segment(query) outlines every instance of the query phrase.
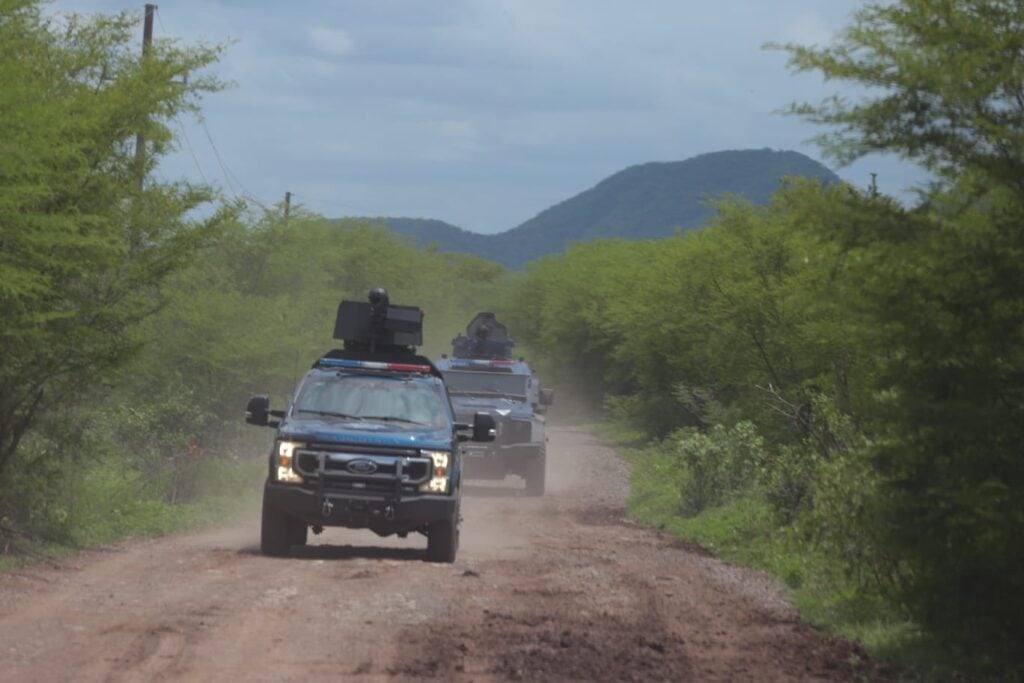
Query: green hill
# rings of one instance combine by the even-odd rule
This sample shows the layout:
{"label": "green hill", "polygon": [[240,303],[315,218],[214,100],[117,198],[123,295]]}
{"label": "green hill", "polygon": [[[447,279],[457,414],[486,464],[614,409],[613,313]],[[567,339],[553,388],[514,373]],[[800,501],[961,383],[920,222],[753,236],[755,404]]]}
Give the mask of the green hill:
{"label": "green hill", "polygon": [[765,149],[715,152],[676,162],[653,162],[626,168],[585,191],[549,208],[515,228],[493,235],[474,233],[437,220],[398,218],[375,219],[394,231],[410,236],[421,245],[437,243],[442,251],[466,252],[516,268],[533,259],[564,250],[570,243],[605,237],[645,239],[669,236],[677,230],[689,230],[699,227],[713,213],[707,201],[730,194],[737,195],[757,204],[766,204],[784,176],[800,176],[818,178],[828,183],[837,183],[841,180],[827,167],[800,153]]}
{"label": "green hill", "polygon": [[412,237],[417,245],[424,246],[437,243],[442,251],[461,252],[477,255],[496,261],[489,255],[495,235],[477,233],[466,230],[440,220],[399,217],[378,217],[371,220],[384,226],[394,232]]}

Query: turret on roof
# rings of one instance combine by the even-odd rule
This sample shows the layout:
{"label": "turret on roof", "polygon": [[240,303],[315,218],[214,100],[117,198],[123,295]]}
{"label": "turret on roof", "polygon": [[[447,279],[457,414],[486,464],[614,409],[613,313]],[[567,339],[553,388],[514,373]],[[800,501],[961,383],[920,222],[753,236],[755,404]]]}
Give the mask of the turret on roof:
{"label": "turret on roof", "polygon": [[387,291],[383,288],[374,288],[369,293],[368,302],[344,300],[339,304],[333,337],[344,341],[345,349],[387,354],[413,353],[416,346],[422,345],[422,330],[423,312],[419,307],[391,305]]}
{"label": "turret on roof", "polygon": [[506,326],[498,321],[494,313],[488,312],[479,312],[467,326],[465,335],[459,335],[452,340],[454,358],[498,359],[511,359],[514,342],[509,336]]}

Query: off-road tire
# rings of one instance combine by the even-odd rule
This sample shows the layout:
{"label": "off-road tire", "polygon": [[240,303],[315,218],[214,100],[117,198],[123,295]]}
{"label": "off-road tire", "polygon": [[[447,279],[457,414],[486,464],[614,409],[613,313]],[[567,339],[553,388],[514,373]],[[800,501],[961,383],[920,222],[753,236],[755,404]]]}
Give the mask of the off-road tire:
{"label": "off-road tire", "polygon": [[288,531],[289,543],[292,546],[303,546],[307,545],[309,526],[299,518],[289,517],[289,527]]}
{"label": "off-road tire", "polygon": [[290,536],[290,527],[291,517],[269,505],[265,495],[264,497],[261,518],[261,537],[260,548],[262,554],[272,556],[287,556],[292,540]]}
{"label": "off-road tire", "polygon": [[525,482],[525,491],[527,496],[539,497],[544,495],[546,483],[546,446],[542,445],[539,449],[537,455],[529,462],[524,476]]}
{"label": "off-road tire", "polygon": [[443,563],[454,563],[457,552],[459,540],[458,509],[451,518],[429,524],[427,538],[427,549],[426,558],[428,562]]}

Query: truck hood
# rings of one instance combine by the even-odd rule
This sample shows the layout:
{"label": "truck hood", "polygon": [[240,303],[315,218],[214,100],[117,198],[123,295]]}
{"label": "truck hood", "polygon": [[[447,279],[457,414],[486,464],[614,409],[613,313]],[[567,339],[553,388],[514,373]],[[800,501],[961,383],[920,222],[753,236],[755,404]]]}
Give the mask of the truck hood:
{"label": "truck hood", "polygon": [[510,417],[521,419],[531,419],[534,413],[531,406],[528,402],[496,397],[462,396],[453,395],[451,398],[454,410],[461,419],[467,415],[470,419],[475,412],[484,412],[492,415],[496,418]]}
{"label": "truck hood", "polygon": [[449,450],[451,446],[451,429],[438,429],[417,425],[387,422],[364,422],[352,420],[315,418],[299,418],[291,417],[283,421],[279,429],[279,438],[297,441],[375,446],[399,448],[416,448],[434,450]]}

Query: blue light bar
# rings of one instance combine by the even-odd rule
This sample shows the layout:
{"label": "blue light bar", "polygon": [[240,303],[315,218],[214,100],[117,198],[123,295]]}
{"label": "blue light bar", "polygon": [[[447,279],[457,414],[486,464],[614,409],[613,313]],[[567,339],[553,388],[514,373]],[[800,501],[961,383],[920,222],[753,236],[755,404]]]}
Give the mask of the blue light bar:
{"label": "blue light bar", "polygon": [[389,363],[368,361],[361,361],[348,359],[326,358],[321,358],[318,363],[319,366],[326,367],[338,367],[354,369],[380,370],[404,372],[412,372],[425,374],[430,373],[430,366],[419,364]]}

